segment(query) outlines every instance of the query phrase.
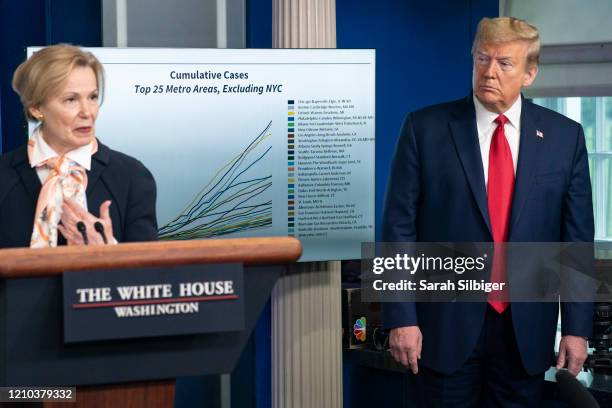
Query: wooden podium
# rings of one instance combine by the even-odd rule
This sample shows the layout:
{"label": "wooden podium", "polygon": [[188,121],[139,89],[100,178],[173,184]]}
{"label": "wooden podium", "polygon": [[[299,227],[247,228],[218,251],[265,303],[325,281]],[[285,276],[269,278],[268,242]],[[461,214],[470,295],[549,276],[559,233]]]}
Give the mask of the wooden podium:
{"label": "wooden podium", "polygon": [[[184,376],[230,373],[235,365],[278,278],[287,272],[286,264],[294,262],[300,257],[303,248],[297,239],[286,237],[274,237],[118,244],[114,246],[85,246],[42,249],[0,249],[0,386],[77,386],[77,404],[45,402],[37,406],[108,407],[172,407],[174,402],[174,378]],[[97,270],[219,263],[244,263],[244,310],[245,330],[237,331],[74,343],[65,343],[63,338],[62,289],[62,272]]]}

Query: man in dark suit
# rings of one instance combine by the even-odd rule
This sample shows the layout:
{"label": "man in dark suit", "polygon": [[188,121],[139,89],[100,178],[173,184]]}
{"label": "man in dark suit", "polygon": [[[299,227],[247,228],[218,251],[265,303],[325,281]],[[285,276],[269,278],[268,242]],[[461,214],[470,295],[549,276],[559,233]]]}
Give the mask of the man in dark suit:
{"label": "man in dark suit", "polygon": [[[95,216],[102,216],[97,212],[104,201],[111,200],[112,204],[109,209],[109,214],[112,221],[112,236],[119,242],[149,241],[157,239],[156,202],[156,187],[154,178],[147,168],[139,161],[99,143],[98,151],[92,156],[91,169],[88,173],[88,182],[86,193],[88,207]],[[25,145],[0,157],[0,241],[0,248],[19,247],[26,247],[30,245],[36,202],[41,189],[41,183],[34,169],[29,165]],[[60,236],[60,244],[65,241]],[[93,230],[89,234],[97,234]]]}
{"label": "man in dark suit", "polygon": [[[403,125],[393,161],[383,217],[382,238],[387,242],[591,242],[595,237],[588,160],[582,127],[570,119],[522,99],[521,90],[533,82],[538,72],[539,36],[537,29],[522,20],[503,18],[481,20],[473,47],[473,94],[464,99],[426,108],[408,115]],[[551,365],[559,308],[557,303],[511,303],[491,300],[487,303],[385,303],[383,311],[384,324],[390,329],[390,347],[393,357],[417,374],[424,406],[538,407],[543,374]],[[561,303],[562,335],[557,367],[567,366],[575,376],[587,357],[586,336],[590,335],[592,324],[592,303]]]}

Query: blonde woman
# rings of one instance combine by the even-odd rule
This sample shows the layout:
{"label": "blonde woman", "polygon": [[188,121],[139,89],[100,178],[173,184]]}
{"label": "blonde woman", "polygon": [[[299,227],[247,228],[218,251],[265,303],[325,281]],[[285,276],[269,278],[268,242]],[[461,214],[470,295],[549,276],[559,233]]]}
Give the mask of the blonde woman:
{"label": "blonde woman", "polygon": [[156,186],[151,173],[137,160],[107,147],[96,138],[95,126],[104,86],[103,67],[93,54],[71,45],[61,44],[40,49],[18,67],[13,78],[13,88],[19,94],[27,119],[39,123],[27,144],[0,157],[0,248],[13,247],[53,247],[57,245],[101,245],[119,242],[156,240],[157,228],[155,208]]}

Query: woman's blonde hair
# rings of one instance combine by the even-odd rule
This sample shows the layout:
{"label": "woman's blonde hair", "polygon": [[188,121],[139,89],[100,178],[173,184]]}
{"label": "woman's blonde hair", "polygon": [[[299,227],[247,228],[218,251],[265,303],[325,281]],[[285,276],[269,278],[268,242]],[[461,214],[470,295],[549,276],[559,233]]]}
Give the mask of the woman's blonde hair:
{"label": "woman's blonde hair", "polygon": [[71,44],[59,44],[40,49],[24,62],[18,66],[13,76],[12,87],[19,96],[28,120],[36,121],[39,119],[32,116],[29,109],[40,105],[46,101],[48,97],[59,90],[75,67],[89,67],[94,71],[101,101],[104,87],[104,73],[103,66],[93,54]]}
{"label": "woman's blonde hair", "polygon": [[527,69],[539,65],[540,41],[538,29],[525,21],[512,17],[499,17],[494,19],[484,18],[479,22],[476,35],[473,44],[471,52],[473,56],[480,43],[487,44],[494,44],[518,41],[523,41],[528,44],[527,55]]}

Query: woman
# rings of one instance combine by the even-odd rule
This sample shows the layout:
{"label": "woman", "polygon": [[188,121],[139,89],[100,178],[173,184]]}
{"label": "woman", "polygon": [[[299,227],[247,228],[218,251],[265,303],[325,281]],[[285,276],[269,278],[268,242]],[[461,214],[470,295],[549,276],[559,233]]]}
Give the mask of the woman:
{"label": "woman", "polygon": [[40,123],[27,144],[0,157],[0,248],[29,246],[34,247],[53,247],[57,245],[108,244],[119,242],[155,240],[158,236],[155,210],[156,190],[155,182],[150,172],[136,159],[108,148],[96,139],[95,126],[104,85],[103,67],[94,55],[74,46],[62,44],[40,49],[16,69],[13,79],[13,89],[19,94],[27,119]]}

